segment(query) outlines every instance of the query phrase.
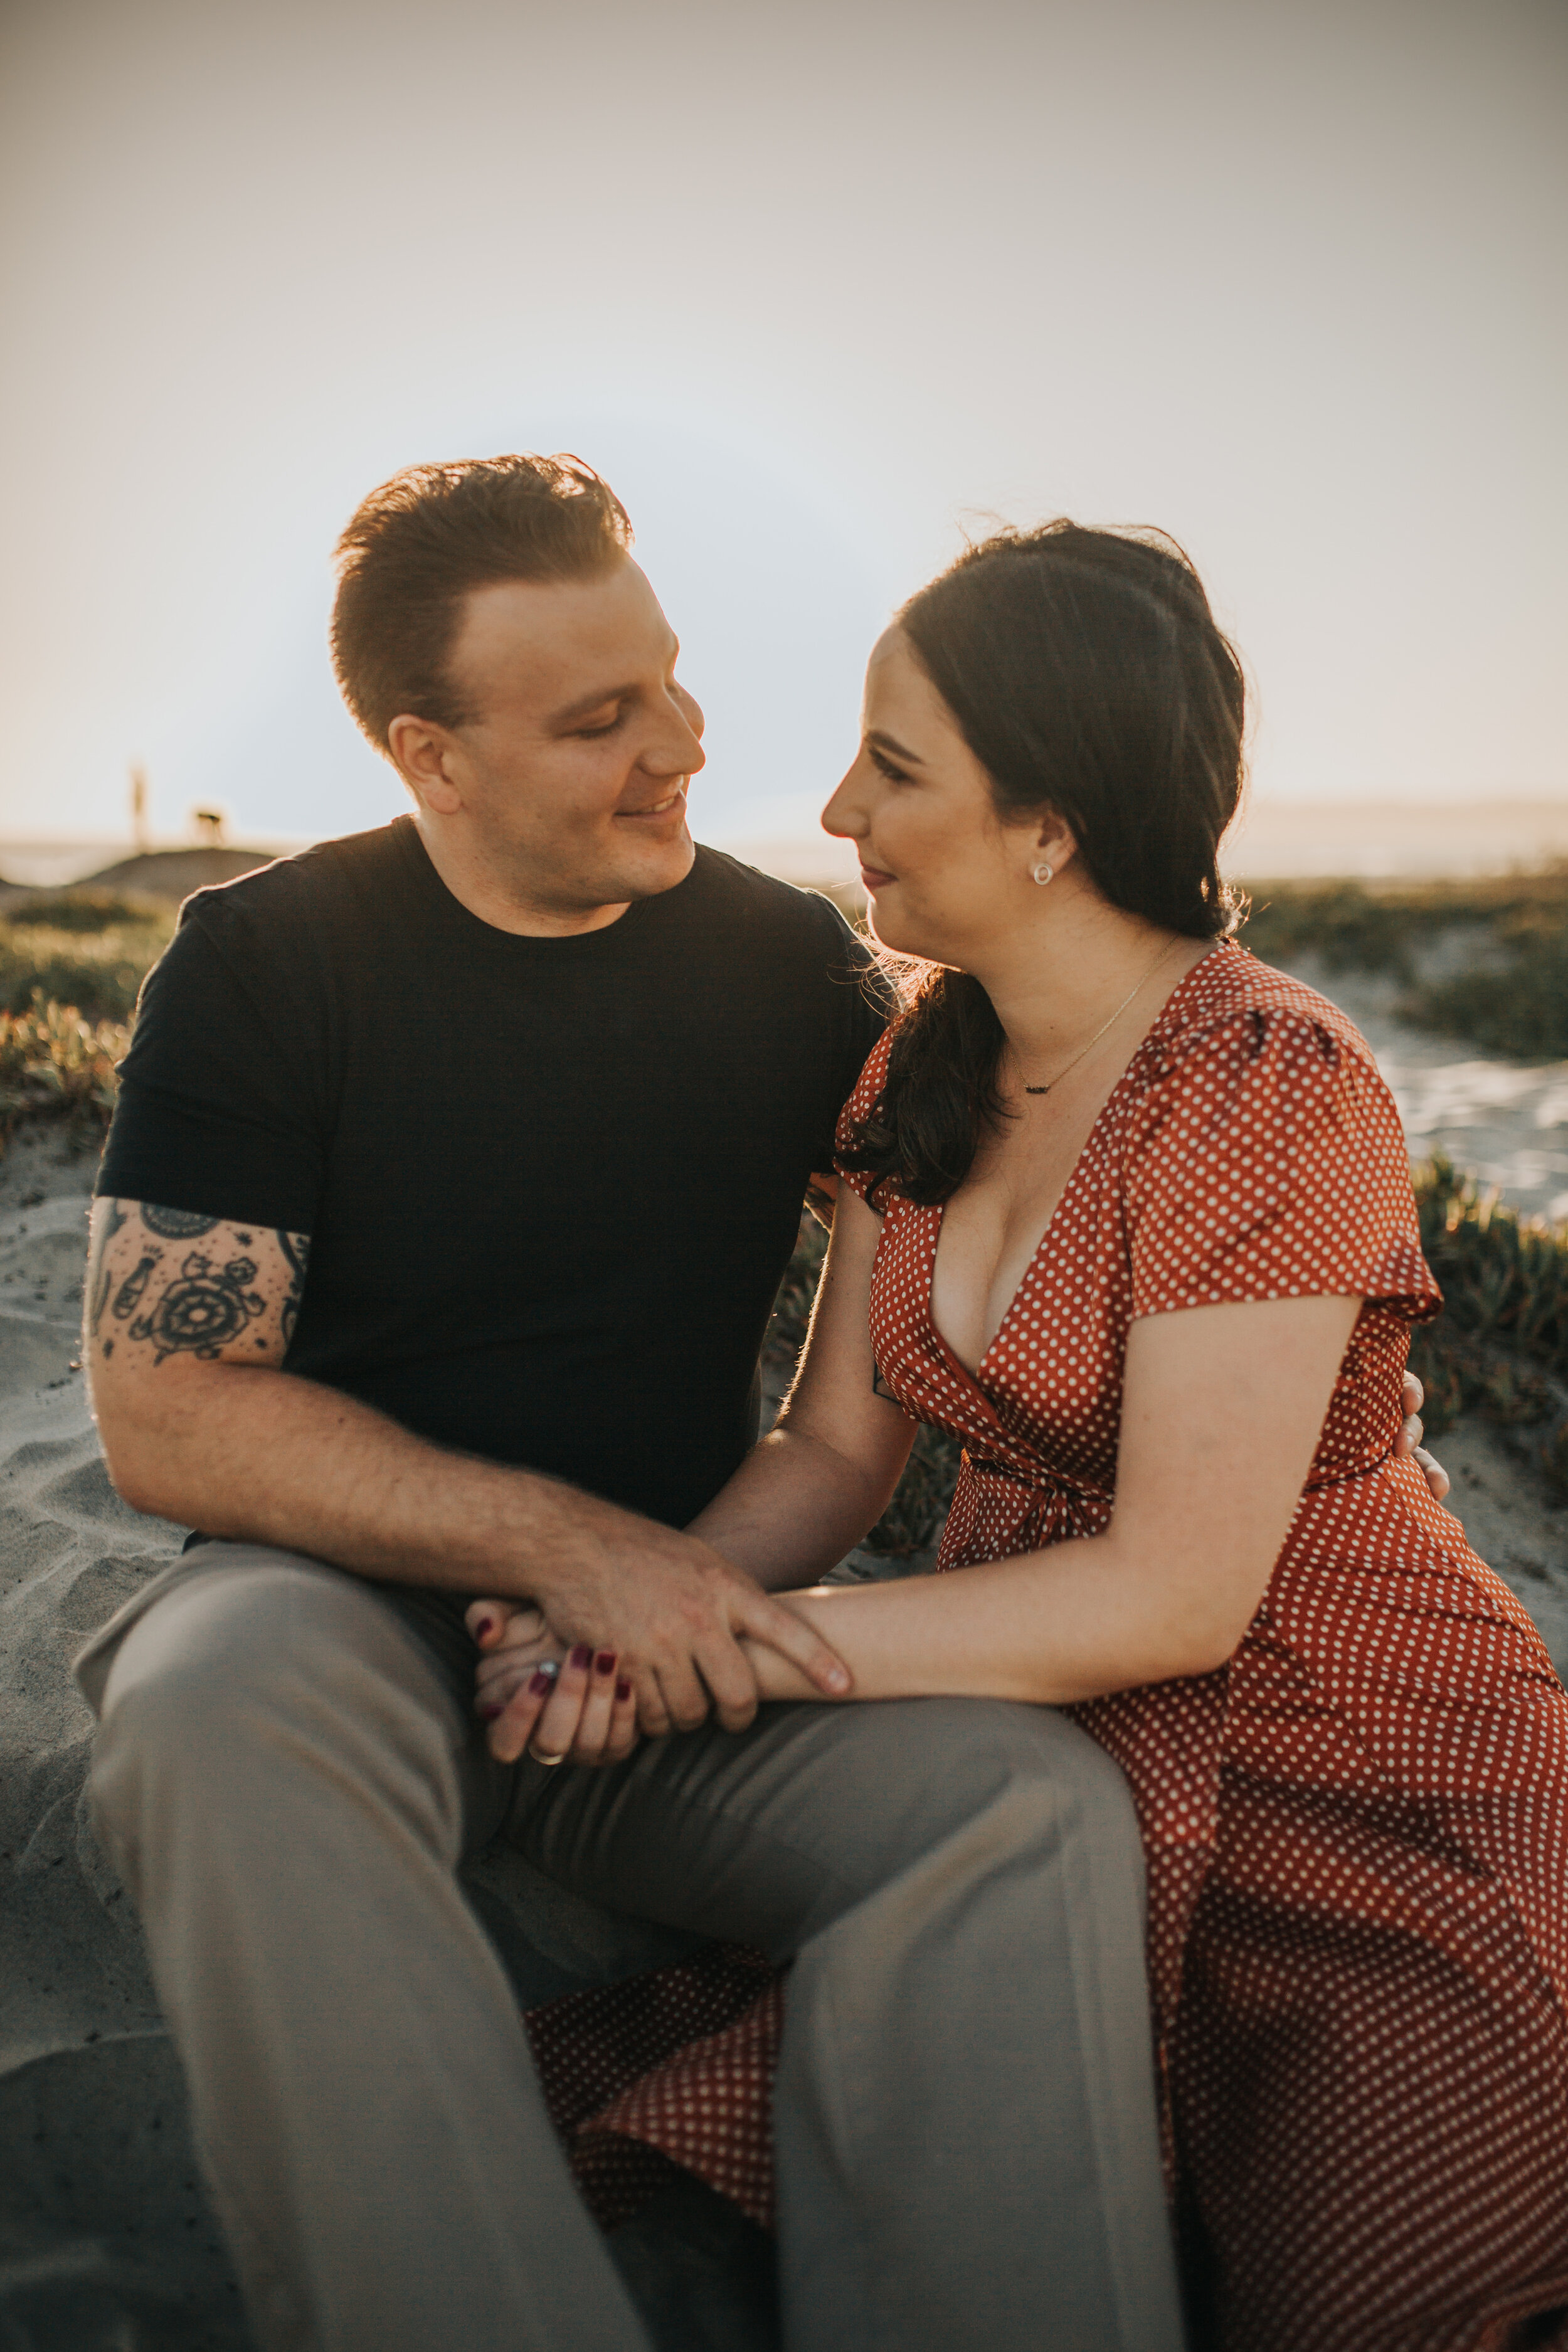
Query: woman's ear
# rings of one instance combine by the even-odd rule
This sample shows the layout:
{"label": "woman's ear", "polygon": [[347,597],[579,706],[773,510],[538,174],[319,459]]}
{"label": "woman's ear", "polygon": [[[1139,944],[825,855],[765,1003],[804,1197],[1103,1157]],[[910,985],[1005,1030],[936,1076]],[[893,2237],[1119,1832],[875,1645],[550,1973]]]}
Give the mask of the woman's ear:
{"label": "woman's ear", "polygon": [[1049,867],[1052,878],[1061,875],[1079,852],[1076,839],[1059,816],[1054,812],[1047,812],[1031,839],[1030,854],[1031,870],[1037,879],[1042,868]]}

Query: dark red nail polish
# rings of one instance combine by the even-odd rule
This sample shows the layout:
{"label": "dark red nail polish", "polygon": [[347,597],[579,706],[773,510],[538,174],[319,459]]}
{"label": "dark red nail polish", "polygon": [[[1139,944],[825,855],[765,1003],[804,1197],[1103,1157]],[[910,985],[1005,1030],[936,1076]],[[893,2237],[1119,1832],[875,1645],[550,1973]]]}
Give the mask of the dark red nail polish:
{"label": "dark red nail polish", "polygon": [[504,1711],[503,1706],[494,1703],[488,1703],[479,1706],[478,1711],[481,1718],[486,1721],[495,1721]]}
{"label": "dark red nail polish", "polygon": [[573,1667],[581,1670],[586,1670],[592,1661],[593,1654],[591,1646],[585,1643],[578,1643],[572,1650],[569,1662]]}
{"label": "dark red nail polish", "polygon": [[489,1634],[493,1629],[495,1621],[488,1614],[476,1621],[474,1633],[476,1640],[482,1639]]}
{"label": "dark red nail polish", "polygon": [[618,1702],[625,1703],[632,1695],[632,1683],[627,1677],[619,1677],[616,1685],[616,1697]]}
{"label": "dark red nail polish", "polygon": [[607,1675],[613,1673],[616,1660],[616,1653],[606,1650],[597,1653],[595,1661],[595,1671],[600,1675]]}
{"label": "dark red nail polish", "polygon": [[531,1695],[542,1696],[551,1692],[554,1686],[554,1678],[542,1669],[535,1672],[529,1682],[528,1688]]}

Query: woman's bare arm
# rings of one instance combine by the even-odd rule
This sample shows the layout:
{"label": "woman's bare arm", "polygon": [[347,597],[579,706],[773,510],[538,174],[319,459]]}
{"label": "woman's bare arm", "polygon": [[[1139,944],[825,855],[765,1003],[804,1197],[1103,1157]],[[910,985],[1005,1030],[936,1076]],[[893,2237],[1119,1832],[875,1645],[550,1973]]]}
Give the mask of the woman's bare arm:
{"label": "woman's bare arm", "polygon": [[[844,1656],[859,1698],[960,1694],[1059,1704],[1214,1669],[1232,1654],[1257,1609],[1297,1507],[1360,1301],[1334,1297],[1207,1307],[1143,1318],[1129,1335],[1116,1507],[1107,1533],[942,1577],[791,1593],[784,1598]],[[755,1659],[764,1697],[816,1696],[793,1671]]]}
{"label": "woman's bare arm", "polygon": [[881,1223],[850,1187],[841,1186],[799,1373],[776,1424],[688,1529],[767,1589],[803,1583],[830,1569],[866,1535],[886,1508],[907,1461],[916,1425],[876,1384],[877,1371],[868,1334],[869,1279]]}

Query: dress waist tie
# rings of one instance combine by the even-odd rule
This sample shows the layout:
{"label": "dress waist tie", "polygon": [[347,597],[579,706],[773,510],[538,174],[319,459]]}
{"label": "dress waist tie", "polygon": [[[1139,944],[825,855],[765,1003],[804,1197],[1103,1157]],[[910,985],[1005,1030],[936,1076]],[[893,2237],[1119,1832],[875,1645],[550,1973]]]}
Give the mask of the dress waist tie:
{"label": "dress waist tie", "polygon": [[1019,1550],[1042,1549],[1066,1538],[1100,1533],[1109,1518],[1112,1498],[1105,1490],[1042,1465],[1039,1475],[1032,1475],[1016,1465],[966,1449],[963,1460],[968,1470],[1002,1480],[1017,1489],[1025,1503],[1016,1530],[1028,1538],[1015,1547]]}

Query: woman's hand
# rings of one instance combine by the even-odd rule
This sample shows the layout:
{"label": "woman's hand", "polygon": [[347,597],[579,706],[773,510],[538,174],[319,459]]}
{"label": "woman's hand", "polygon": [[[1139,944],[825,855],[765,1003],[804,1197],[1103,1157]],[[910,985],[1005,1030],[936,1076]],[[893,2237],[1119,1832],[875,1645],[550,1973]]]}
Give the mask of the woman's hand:
{"label": "woman's hand", "polygon": [[488,1599],[473,1601],[465,1611],[465,1624],[481,1654],[481,1662],[503,1655],[514,1664],[534,1665],[547,1661],[558,1664],[566,1654],[565,1646],[552,1635],[541,1611],[531,1602],[511,1599]]}
{"label": "woman's hand", "polygon": [[475,1602],[467,1612],[468,1626],[483,1652],[477,1669],[476,1710],[489,1724],[488,1746],[498,1761],[515,1762],[526,1750],[540,1761],[565,1760],[601,1767],[620,1762],[637,1745],[637,1706],[632,1680],[619,1673],[616,1652],[579,1645],[567,1654],[549,1632],[539,1612],[529,1604]]}
{"label": "woman's hand", "polygon": [[1441,1503],[1450,1491],[1451,1481],[1441,1465],[1420,1444],[1424,1431],[1419,1415],[1424,1398],[1423,1383],[1407,1370],[1404,1377],[1402,1402],[1405,1416],[1402,1428],[1394,1442],[1394,1452],[1396,1456],[1413,1455],[1425,1475],[1434,1499]]}

